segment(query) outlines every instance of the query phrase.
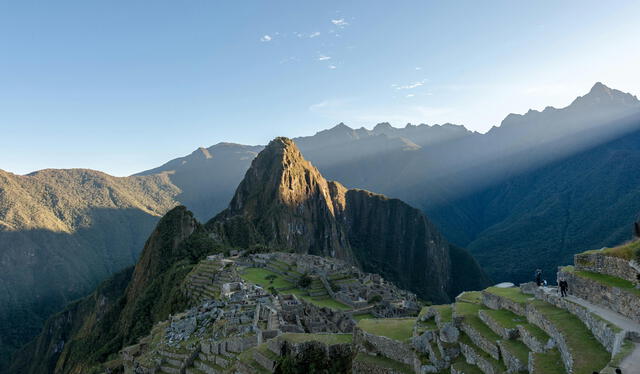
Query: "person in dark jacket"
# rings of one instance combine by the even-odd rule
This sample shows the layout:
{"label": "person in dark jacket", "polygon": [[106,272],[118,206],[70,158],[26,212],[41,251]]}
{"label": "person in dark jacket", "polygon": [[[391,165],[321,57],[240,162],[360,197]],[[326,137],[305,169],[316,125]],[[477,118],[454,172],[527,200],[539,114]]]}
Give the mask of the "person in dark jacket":
{"label": "person in dark jacket", "polygon": [[561,297],[567,297],[568,283],[565,279],[561,279],[563,280],[560,280],[559,285],[561,293]]}
{"label": "person in dark jacket", "polygon": [[537,269],[535,273],[535,281],[538,287],[540,287],[542,284],[542,271],[541,269]]}

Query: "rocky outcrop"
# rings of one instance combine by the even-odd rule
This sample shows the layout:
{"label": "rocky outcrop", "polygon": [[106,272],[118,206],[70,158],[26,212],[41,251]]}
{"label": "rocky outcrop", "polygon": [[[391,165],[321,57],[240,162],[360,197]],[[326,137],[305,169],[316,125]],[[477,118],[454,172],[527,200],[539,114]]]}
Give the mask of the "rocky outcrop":
{"label": "rocky outcrop", "polygon": [[458,279],[452,278],[457,264],[451,261],[452,247],[422,213],[399,200],[362,190],[349,190],[338,183],[325,180],[315,167],[305,160],[294,143],[286,138],[277,138],[270,143],[253,161],[228,208],[209,222],[207,226],[219,240],[234,246],[246,247],[256,245],[293,250],[297,252],[337,257],[359,265],[364,271],[378,273],[402,287],[414,291],[423,298],[439,302],[446,301],[457,291],[457,282],[469,280],[478,288],[486,284],[487,278],[469,254],[456,248],[454,257],[463,264],[464,270]]}

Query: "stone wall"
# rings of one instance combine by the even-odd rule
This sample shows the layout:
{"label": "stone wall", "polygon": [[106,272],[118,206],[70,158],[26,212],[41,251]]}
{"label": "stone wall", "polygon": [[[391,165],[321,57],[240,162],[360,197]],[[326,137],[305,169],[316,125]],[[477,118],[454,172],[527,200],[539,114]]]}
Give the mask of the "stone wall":
{"label": "stone wall", "polygon": [[624,279],[635,283],[637,280],[638,271],[632,266],[629,261],[621,258],[604,255],[600,253],[581,253],[574,256],[575,269],[610,275],[615,277]]}
{"label": "stone wall", "polygon": [[518,358],[514,355],[512,355],[508,349],[505,349],[504,341],[498,341],[502,355],[502,359],[505,365],[510,373],[514,373],[527,371],[528,367],[528,362],[523,362]]}
{"label": "stone wall", "polygon": [[624,337],[619,328],[608,323],[604,320],[593,314],[584,307],[574,303],[564,298],[559,297],[556,295],[547,293],[540,289],[536,291],[536,298],[547,302],[559,308],[566,310],[579,318],[605,348],[610,353],[618,351]]}
{"label": "stone wall", "polygon": [[531,323],[537,326],[546,332],[556,343],[559,349],[566,371],[570,373],[572,372],[573,364],[573,358],[570,350],[569,349],[564,336],[560,331],[558,331],[555,325],[546,319],[546,317],[537,311],[534,307],[527,303],[526,314],[527,320]]}
{"label": "stone wall", "polygon": [[519,332],[517,328],[505,328],[497,322],[487,313],[483,310],[480,310],[478,313],[479,318],[492,330],[503,338],[506,339],[517,339],[519,336]]}
{"label": "stone wall", "polygon": [[523,316],[526,314],[526,304],[518,303],[513,301],[506,298],[501,297],[486,291],[482,291],[482,303],[486,306],[492,309],[496,310],[503,309],[508,310],[516,314]]}
{"label": "stone wall", "polygon": [[528,330],[521,325],[518,325],[519,335],[523,343],[532,351],[536,353],[542,353],[546,351],[548,347],[552,345],[550,342],[543,342],[537,339],[537,338],[530,334]]}
{"label": "stone wall", "polygon": [[461,328],[462,331],[472,340],[474,344],[494,358],[494,359],[499,360],[500,358],[500,351],[498,346],[495,341],[490,340],[486,338],[481,334],[474,329],[468,324],[463,322]]}
{"label": "stone wall", "polygon": [[569,293],[598,305],[600,305],[630,318],[637,322],[640,322],[640,295],[618,288],[609,286],[599,282],[584,278],[572,272],[560,271],[558,276],[565,278],[569,285]]}
{"label": "stone wall", "polygon": [[360,328],[356,328],[354,332],[354,343],[358,346],[364,347],[368,351],[378,353],[393,360],[412,366],[417,358],[415,351],[413,351],[409,345],[392,339],[367,333]]}
{"label": "stone wall", "polygon": [[502,374],[487,360],[483,357],[470,346],[461,342],[460,345],[461,351],[465,358],[468,363],[473,364],[479,367],[481,371],[485,374]]}

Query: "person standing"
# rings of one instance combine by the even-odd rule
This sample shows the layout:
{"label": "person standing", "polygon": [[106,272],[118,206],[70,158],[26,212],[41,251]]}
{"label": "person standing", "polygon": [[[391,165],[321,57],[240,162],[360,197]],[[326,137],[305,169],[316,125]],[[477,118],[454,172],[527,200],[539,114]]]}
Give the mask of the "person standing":
{"label": "person standing", "polygon": [[541,269],[537,269],[535,273],[535,281],[538,287],[540,287],[542,284],[542,271]]}
{"label": "person standing", "polygon": [[560,289],[561,293],[561,297],[567,297],[568,283],[565,279],[562,279],[559,284]]}

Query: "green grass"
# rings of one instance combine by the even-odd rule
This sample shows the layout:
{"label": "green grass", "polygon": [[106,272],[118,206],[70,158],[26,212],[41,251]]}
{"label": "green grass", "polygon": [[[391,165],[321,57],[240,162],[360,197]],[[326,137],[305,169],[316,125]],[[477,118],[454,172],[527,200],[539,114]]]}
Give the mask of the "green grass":
{"label": "green grass", "polygon": [[[275,288],[285,288],[294,286],[290,282],[286,280],[280,275],[272,271],[262,268],[247,268],[239,274],[244,280],[251,283],[256,284],[264,288],[274,287]],[[271,275],[277,276],[272,283],[265,278]]]}
{"label": "green grass", "polygon": [[500,326],[506,329],[512,329],[517,328],[517,325],[521,325],[527,323],[526,317],[519,316],[512,312],[505,310],[495,310],[487,309],[483,311],[492,319],[497,322]]}
{"label": "green grass", "polygon": [[468,292],[464,292],[456,298],[460,301],[470,302],[469,303],[481,304],[482,300],[482,293],[479,291],[466,291]]}
{"label": "green grass", "polygon": [[375,335],[384,336],[388,338],[400,341],[407,341],[412,337],[414,324],[416,320],[413,318],[383,318],[379,319],[364,319],[358,322],[358,327],[367,332]]}
{"label": "green grass", "polygon": [[401,373],[410,374],[414,374],[413,368],[403,363],[380,356],[374,356],[363,353],[359,353],[354,360],[371,364],[377,366],[393,370]]}
{"label": "green grass", "polygon": [[598,370],[606,366],[610,359],[610,355],[605,349],[597,340],[583,323],[575,316],[568,312],[541,301],[537,300],[531,302],[535,309],[545,316],[563,335],[571,352],[574,362],[574,374],[591,374],[594,368]]}
{"label": "green grass", "polygon": [[495,295],[503,297],[510,300],[514,302],[523,304],[529,302],[532,298],[532,297],[521,293],[518,287],[503,288],[495,287],[490,287],[484,290]]}
{"label": "green grass", "polygon": [[366,314],[355,315],[354,314],[353,319],[357,322],[364,319],[368,319],[375,318],[375,316],[374,315],[370,313],[366,313]]}
{"label": "green grass", "polygon": [[611,361],[611,365],[615,367],[620,365],[621,362],[630,354],[631,354],[635,347],[635,343],[629,340],[625,340],[623,344],[622,344],[618,353],[613,357]]}
{"label": "green grass", "polygon": [[[556,348],[552,350],[544,353],[533,353],[533,358],[535,365],[536,371],[529,374],[564,374],[566,373],[562,359],[560,353]],[[599,368],[595,370],[599,370]],[[592,372],[591,370],[589,374]]]}
{"label": "green grass", "polygon": [[312,303],[317,306],[322,307],[327,307],[336,310],[351,310],[351,307],[333,299],[329,297],[323,298],[314,298],[307,296],[303,295],[302,298]]}
{"label": "green grass", "polygon": [[440,316],[440,319],[442,323],[452,322],[452,308],[451,304],[446,304],[444,305],[438,305],[432,306]]}
{"label": "green grass", "polygon": [[338,344],[353,343],[353,334],[344,334],[340,333],[332,334],[323,334],[301,333],[286,333],[282,335],[281,334],[281,338],[293,343],[301,343],[311,341],[318,341],[329,345]]}
{"label": "green grass", "polygon": [[600,250],[590,250],[582,253],[585,254],[601,254],[606,256],[615,257],[621,258],[627,260],[631,260],[637,258],[640,252],[640,240],[636,240],[631,242],[620,245],[616,247],[611,248],[607,248]]}
{"label": "green grass", "polygon": [[494,342],[502,338],[492,330],[479,318],[478,313],[479,310],[484,310],[482,306],[475,304],[463,302],[457,302],[454,307],[455,309],[456,315],[464,317],[464,322],[487,339]]}
{"label": "green grass", "polygon": [[528,323],[524,324],[523,322],[522,327],[528,331],[530,335],[531,335],[537,340],[543,344],[546,344],[549,340],[550,338],[547,333],[538,327],[532,324]]}
{"label": "green grass", "polygon": [[478,355],[490,363],[495,368],[497,372],[502,373],[507,371],[506,367],[503,362],[495,359],[486,352],[475,345],[471,339],[465,334],[461,334],[460,342],[465,344],[471,347],[476,353]]}
{"label": "green grass", "polygon": [[574,273],[574,274],[583,278],[589,279],[608,286],[622,289],[640,296],[640,289],[635,288],[634,284],[627,280],[604,274],[586,271],[579,271],[572,268],[565,267],[563,270]]}
{"label": "green grass", "polygon": [[429,320],[422,322],[418,320],[416,323],[417,327],[418,327],[418,331],[422,332],[430,330],[437,330],[438,328],[437,324],[436,324],[434,319],[429,319]]}
{"label": "green grass", "polygon": [[470,364],[466,362],[463,356],[460,356],[452,365],[454,369],[465,374],[483,374],[483,373],[477,366]]}
{"label": "green grass", "polygon": [[509,352],[518,359],[526,366],[528,362],[528,358],[529,350],[527,346],[523,343],[519,341],[515,340],[505,340],[507,339],[501,341],[502,346]]}

